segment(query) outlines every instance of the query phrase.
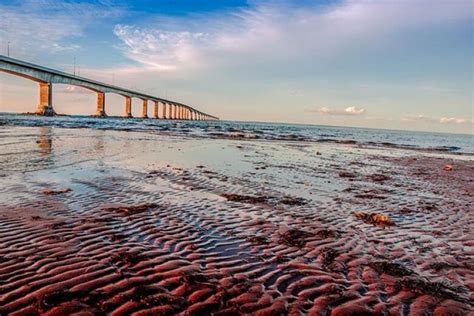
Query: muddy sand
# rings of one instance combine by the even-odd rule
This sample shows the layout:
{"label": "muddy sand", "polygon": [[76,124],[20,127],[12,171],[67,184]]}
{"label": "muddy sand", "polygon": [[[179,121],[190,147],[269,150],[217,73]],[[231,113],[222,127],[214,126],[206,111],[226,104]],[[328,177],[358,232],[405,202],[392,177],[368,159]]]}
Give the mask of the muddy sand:
{"label": "muddy sand", "polygon": [[0,315],[102,315],[303,315],[472,315],[474,311],[474,162],[472,156],[441,154],[398,149],[364,148],[355,145],[275,141],[212,139],[196,139],[119,131],[1,126],[0,134]]}

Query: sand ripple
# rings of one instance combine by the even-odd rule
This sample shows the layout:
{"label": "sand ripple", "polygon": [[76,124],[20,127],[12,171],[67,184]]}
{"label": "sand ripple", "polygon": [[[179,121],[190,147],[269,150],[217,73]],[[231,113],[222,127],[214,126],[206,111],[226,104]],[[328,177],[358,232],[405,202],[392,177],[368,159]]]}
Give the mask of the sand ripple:
{"label": "sand ripple", "polygon": [[[473,162],[455,162],[456,170],[450,173],[443,172],[440,167],[445,161],[432,158],[359,158],[352,156],[339,160],[321,156],[318,164],[296,161],[283,155],[278,162],[270,158],[262,160],[258,150],[249,152],[247,159],[260,169],[229,175],[209,167],[181,168],[172,165],[150,167],[140,172],[108,173],[73,179],[71,191],[54,188],[58,194],[44,195],[45,183],[32,184],[31,198],[3,206],[0,212],[0,314],[25,315],[109,314],[114,315],[241,315],[245,314],[266,315],[335,315],[388,314],[399,315],[442,314],[463,315],[473,313],[474,286],[473,199]],[[364,222],[352,214],[358,211],[387,214],[394,223],[389,226]],[[293,194],[292,188],[299,185],[302,195]],[[295,148],[303,154],[309,148]],[[342,171],[351,172],[351,176],[340,175]]]}

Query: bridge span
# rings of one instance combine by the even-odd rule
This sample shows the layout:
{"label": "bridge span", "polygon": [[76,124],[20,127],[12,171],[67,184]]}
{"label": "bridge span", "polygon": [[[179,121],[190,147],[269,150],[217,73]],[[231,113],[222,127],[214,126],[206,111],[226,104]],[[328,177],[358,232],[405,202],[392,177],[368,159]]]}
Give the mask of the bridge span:
{"label": "bridge span", "polygon": [[142,118],[148,118],[148,101],[153,102],[153,119],[160,119],[187,120],[217,120],[218,118],[200,111],[188,105],[116,86],[67,73],[27,62],[2,55],[0,55],[0,71],[32,80],[39,83],[39,102],[36,114],[40,115],[51,116],[55,114],[52,97],[53,84],[64,84],[78,86],[94,91],[97,95],[97,102],[96,117],[106,117],[106,93],[115,93],[121,95],[125,98],[124,111],[124,117],[132,118],[132,98],[138,98],[142,100]]}

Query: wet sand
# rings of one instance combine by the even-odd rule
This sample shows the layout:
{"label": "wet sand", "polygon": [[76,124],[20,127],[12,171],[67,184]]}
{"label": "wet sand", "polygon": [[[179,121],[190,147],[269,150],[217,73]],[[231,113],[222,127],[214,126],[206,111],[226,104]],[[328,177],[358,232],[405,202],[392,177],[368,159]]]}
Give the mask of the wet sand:
{"label": "wet sand", "polygon": [[[0,315],[65,315],[77,313],[84,315],[212,315],[362,315],[468,315],[474,313],[474,162],[472,156],[429,153],[414,150],[365,148],[350,144],[192,138],[154,135],[149,133],[100,130],[0,126]],[[446,165],[452,165],[452,171],[442,170]]]}

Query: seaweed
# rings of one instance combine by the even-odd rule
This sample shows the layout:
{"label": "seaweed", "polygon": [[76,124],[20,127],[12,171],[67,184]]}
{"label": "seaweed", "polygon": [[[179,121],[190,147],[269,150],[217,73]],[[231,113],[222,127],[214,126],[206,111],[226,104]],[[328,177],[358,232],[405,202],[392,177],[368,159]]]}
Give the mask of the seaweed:
{"label": "seaweed", "polygon": [[283,204],[293,206],[302,206],[307,204],[307,202],[305,199],[296,197],[285,197],[284,199],[280,200],[280,203]]}
{"label": "seaweed", "polygon": [[378,261],[370,264],[369,265],[370,267],[380,274],[384,273],[387,274],[394,276],[400,277],[412,275],[415,273],[411,270],[398,263],[385,261]]}
{"label": "seaweed", "polygon": [[339,177],[346,178],[356,178],[357,176],[356,174],[349,172],[344,171],[342,172],[338,173]]}
{"label": "seaweed", "polygon": [[248,241],[254,245],[260,245],[267,244],[268,242],[267,238],[264,236],[251,236],[247,238]]}
{"label": "seaweed", "polygon": [[332,230],[327,229],[323,229],[316,232],[317,237],[318,236],[325,239],[328,238],[334,238],[338,236],[339,234],[336,232]]}
{"label": "seaweed", "polygon": [[300,248],[306,245],[306,239],[307,238],[313,235],[312,234],[308,232],[297,229],[290,229],[280,235],[280,242],[289,246],[300,247]]}
{"label": "seaweed", "polygon": [[106,208],[103,210],[110,212],[120,213],[124,215],[129,215],[141,213],[146,211],[152,208],[154,208],[158,207],[158,205],[154,203],[143,203],[145,204],[141,204],[133,206],[129,206],[111,207]]}
{"label": "seaweed", "polygon": [[430,295],[438,298],[445,299],[449,299],[465,303],[469,303],[468,299],[461,296],[458,294],[463,292],[462,288],[456,288],[448,285],[441,282],[430,282],[424,279],[418,278],[409,277],[405,277],[401,280],[397,281],[394,287],[398,290],[404,289],[409,291],[415,293],[422,295]]}
{"label": "seaweed", "polygon": [[389,176],[382,174],[373,174],[366,177],[373,182],[383,182],[389,180],[390,178]]}
{"label": "seaweed", "polygon": [[250,196],[234,194],[222,194],[223,198],[224,196],[228,201],[245,203],[256,204],[265,203],[267,202],[267,198],[262,196],[257,197],[255,196]]}
{"label": "seaweed", "polygon": [[333,262],[335,258],[339,256],[339,254],[335,249],[329,248],[324,248],[321,255],[322,257],[322,262],[323,266],[328,266]]}

